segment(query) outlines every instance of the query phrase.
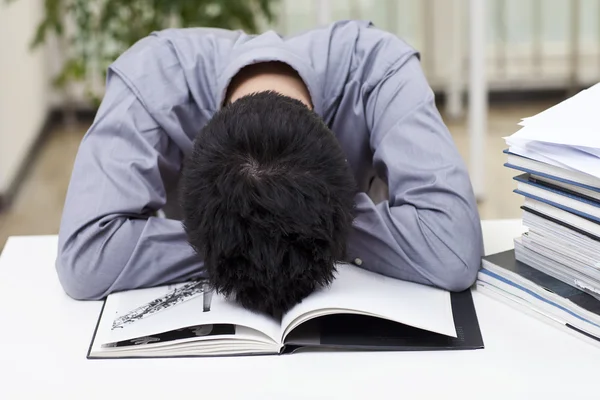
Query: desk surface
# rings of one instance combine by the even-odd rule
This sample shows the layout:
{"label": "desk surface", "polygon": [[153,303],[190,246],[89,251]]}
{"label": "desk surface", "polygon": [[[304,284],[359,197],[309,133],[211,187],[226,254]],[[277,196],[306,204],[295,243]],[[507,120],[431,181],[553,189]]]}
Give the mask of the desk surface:
{"label": "desk surface", "polygon": [[[474,297],[486,349],[470,351],[373,353],[338,353],[298,354],[290,356],[151,360],[89,360],[85,357],[101,306],[101,302],[80,302],[72,300],[63,293],[55,274],[56,236],[10,237],[0,260],[0,399],[31,398],[91,399],[136,398],[178,398],[191,395],[195,398],[251,399],[450,398],[504,398],[519,399],[572,397],[597,398],[597,376],[600,369],[600,350],[500,303],[475,292]],[[486,254],[512,248],[512,239],[523,231],[520,221],[483,221]]]}

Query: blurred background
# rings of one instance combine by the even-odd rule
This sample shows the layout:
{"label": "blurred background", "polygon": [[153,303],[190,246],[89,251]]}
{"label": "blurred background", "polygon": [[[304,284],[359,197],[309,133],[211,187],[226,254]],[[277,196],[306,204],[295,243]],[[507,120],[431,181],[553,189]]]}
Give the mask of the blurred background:
{"label": "blurred background", "polygon": [[220,0],[0,0],[0,251],[9,235],[57,234],[65,195],[78,145],[93,119],[95,110],[102,97],[105,67],[133,42],[154,30],[180,26],[215,26],[259,33],[271,29],[286,35],[342,19],[366,19],[396,34],[421,51],[423,68],[437,96],[439,108],[470,171],[482,219],[520,218],[520,199],[513,193],[512,173],[504,170],[503,137],[515,133],[520,118],[533,115],[600,80],[600,0]]}

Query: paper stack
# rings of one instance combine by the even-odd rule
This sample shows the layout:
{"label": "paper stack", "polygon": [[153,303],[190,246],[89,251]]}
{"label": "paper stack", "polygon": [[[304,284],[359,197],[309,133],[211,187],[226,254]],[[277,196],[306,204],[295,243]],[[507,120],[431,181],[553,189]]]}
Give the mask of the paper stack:
{"label": "paper stack", "polygon": [[511,136],[504,138],[508,146],[505,166],[517,172],[515,192],[523,196],[523,223],[529,231],[516,239],[514,251],[484,258],[477,285],[484,292],[501,298],[526,311],[534,313],[600,344],[600,83],[532,117],[525,118],[518,124],[522,127]]}
{"label": "paper stack", "polygon": [[523,119],[520,124],[522,128],[504,140],[509,144],[507,166],[523,173],[515,177],[518,186],[515,192],[524,196],[523,221],[530,232],[515,240],[515,251],[516,259],[600,298],[600,83],[535,116]]}

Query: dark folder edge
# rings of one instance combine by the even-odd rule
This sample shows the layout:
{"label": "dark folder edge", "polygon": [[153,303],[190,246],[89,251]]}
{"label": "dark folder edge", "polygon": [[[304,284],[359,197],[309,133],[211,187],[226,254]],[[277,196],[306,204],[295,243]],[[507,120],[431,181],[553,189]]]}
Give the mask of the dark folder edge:
{"label": "dark folder edge", "polygon": [[[455,325],[459,338],[454,340],[454,344],[448,344],[449,338],[445,335],[429,333],[439,336],[440,344],[426,346],[412,345],[399,347],[395,346],[386,347],[382,346],[339,346],[331,345],[315,347],[335,350],[360,351],[416,351],[467,350],[484,349],[484,343],[472,295],[471,288],[460,292],[450,292],[453,316]],[[99,357],[91,355],[93,343],[97,333],[106,302],[105,298],[99,314],[87,353],[86,358],[90,360],[137,359],[174,358],[191,358],[257,356],[274,356],[291,353],[301,348],[310,346],[285,346],[282,353],[273,353],[269,354],[261,353],[222,355],[164,355],[138,356],[134,355],[122,357],[114,356],[107,356]],[[461,344],[460,336],[462,332],[463,337]],[[453,338],[450,338],[451,343]]]}
{"label": "dark folder edge", "polygon": [[565,326],[587,337],[596,341],[600,342],[600,338],[595,336],[576,327],[568,323],[565,323]]}
{"label": "dark folder edge", "polygon": [[94,341],[96,337],[97,333],[100,323],[100,321],[104,311],[106,303],[106,299],[105,298],[102,302],[102,306],[97,319],[96,323],[88,349],[86,356],[87,359],[96,359],[96,357],[91,357],[91,353]]}

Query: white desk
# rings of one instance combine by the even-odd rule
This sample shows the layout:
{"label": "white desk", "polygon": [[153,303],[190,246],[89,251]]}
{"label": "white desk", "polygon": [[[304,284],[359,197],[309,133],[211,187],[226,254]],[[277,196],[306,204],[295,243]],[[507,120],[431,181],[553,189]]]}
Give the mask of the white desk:
{"label": "white desk", "polygon": [[[290,356],[145,360],[89,360],[85,357],[101,306],[101,302],[80,302],[72,300],[63,293],[54,271],[56,237],[10,237],[0,260],[0,399],[28,398],[33,399],[59,398],[64,399],[173,399],[184,398],[213,399],[322,399],[433,398],[524,399],[577,397],[582,398],[598,398],[597,376],[600,369],[600,350],[476,292],[474,296],[486,349],[471,351],[372,353],[338,353],[298,354]],[[512,248],[512,238],[519,235],[522,229],[519,221],[488,221],[483,223],[487,253]]]}

